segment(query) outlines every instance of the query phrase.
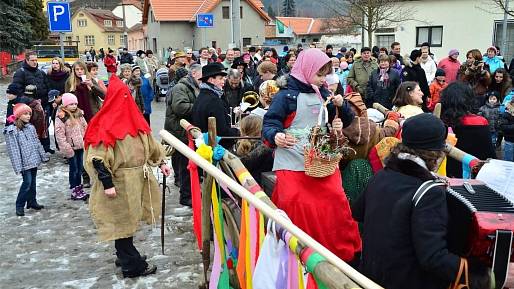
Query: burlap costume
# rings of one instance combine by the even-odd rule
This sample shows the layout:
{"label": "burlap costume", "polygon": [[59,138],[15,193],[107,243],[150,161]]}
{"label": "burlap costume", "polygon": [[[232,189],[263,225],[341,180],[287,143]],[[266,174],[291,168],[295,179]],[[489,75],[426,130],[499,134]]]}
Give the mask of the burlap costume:
{"label": "burlap costume", "polygon": [[[161,205],[161,198],[157,181],[152,172],[152,166],[157,166],[164,157],[164,152],[161,145],[157,143],[151,135],[141,134],[135,137],[129,135],[121,141],[116,141],[116,146],[107,148],[103,146],[90,147],[85,153],[85,167],[93,181],[92,191],[89,205],[92,218],[98,230],[99,238],[104,241],[120,239],[133,236],[138,228],[141,220],[151,224],[160,217]],[[92,159],[100,159],[111,172],[117,195],[115,198],[110,198],[105,195],[103,185],[98,179],[98,175],[93,165]]]}

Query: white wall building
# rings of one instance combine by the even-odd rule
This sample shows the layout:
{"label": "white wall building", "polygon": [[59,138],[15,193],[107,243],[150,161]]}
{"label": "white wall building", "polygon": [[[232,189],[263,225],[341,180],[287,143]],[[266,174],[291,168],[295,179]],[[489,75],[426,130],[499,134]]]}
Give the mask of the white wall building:
{"label": "white wall building", "polygon": [[[412,20],[380,29],[374,33],[373,45],[389,48],[391,43],[396,41],[401,43],[402,54],[410,53],[412,49],[419,47],[422,42],[431,42],[431,50],[439,60],[447,56],[449,50],[455,48],[460,51],[459,61],[465,61],[465,53],[469,50],[476,48],[484,52],[490,45],[497,45],[501,47],[503,12],[489,1],[483,0],[418,0],[416,1],[406,1],[399,4],[412,8]],[[514,20],[509,19],[507,38],[508,42],[508,50],[502,52],[508,63],[514,55]],[[364,43],[368,43],[367,34],[365,34],[366,39]]]}

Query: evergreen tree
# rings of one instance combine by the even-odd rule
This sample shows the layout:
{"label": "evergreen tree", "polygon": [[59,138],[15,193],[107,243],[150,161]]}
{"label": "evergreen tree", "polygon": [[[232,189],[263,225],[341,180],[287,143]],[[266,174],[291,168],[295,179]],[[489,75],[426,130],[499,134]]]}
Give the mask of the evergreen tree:
{"label": "evergreen tree", "polygon": [[0,28],[0,51],[7,51],[16,54],[20,52],[25,48],[30,46],[31,34],[31,27],[29,23],[31,22],[31,16],[24,11],[25,6],[23,0],[4,0],[0,2]]}
{"label": "evergreen tree", "polygon": [[289,17],[294,17],[296,14],[296,5],[294,0],[283,0],[281,13],[283,17],[284,16]]}
{"label": "evergreen tree", "polygon": [[32,34],[32,40],[35,41],[42,40],[46,40],[49,34],[48,20],[43,10],[43,5],[42,0],[25,0],[25,11],[28,12],[32,19],[30,22]]}
{"label": "evergreen tree", "polygon": [[276,14],[271,5],[269,5],[267,11],[268,15],[273,19],[276,17]]}

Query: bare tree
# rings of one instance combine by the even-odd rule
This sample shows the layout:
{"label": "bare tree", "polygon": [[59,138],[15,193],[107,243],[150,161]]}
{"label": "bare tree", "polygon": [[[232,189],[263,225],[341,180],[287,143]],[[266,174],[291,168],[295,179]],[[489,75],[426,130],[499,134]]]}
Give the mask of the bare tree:
{"label": "bare tree", "polygon": [[[498,9],[492,9],[495,11],[489,10],[491,9],[487,10],[488,12],[496,14],[501,14],[506,13],[511,16],[514,17],[514,1],[509,1],[509,7],[506,7],[506,1],[504,0],[490,0],[486,2],[488,3],[486,4],[491,4],[491,3]],[[499,9],[500,11],[496,10]]]}
{"label": "bare tree", "polygon": [[324,5],[333,13],[335,17],[341,19],[337,22],[346,26],[348,25],[365,30],[368,37],[368,45],[371,47],[373,43],[373,32],[380,28],[390,27],[392,25],[401,23],[412,19],[413,10],[406,5],[403,0],[321,0]]}

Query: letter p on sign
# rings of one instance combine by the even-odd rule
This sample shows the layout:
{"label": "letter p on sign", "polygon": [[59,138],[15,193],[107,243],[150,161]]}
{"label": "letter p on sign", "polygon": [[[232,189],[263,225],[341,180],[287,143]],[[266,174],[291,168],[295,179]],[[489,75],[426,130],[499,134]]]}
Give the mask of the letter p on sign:
{"label": "letter p on sign", "polygon": [[71,16],[69,2],[63,2],[47,2],[47,11],[48,15],[49,27],[51,32],[72,32],[71,21]]}
{"label": "letter p on sign", "polygon": [[58,16],[63,15],[64,15],[65,10],[64,6],[59,5],[55,5],[54,7],[53,5],[53,21],[56,22],[58,21]]}

